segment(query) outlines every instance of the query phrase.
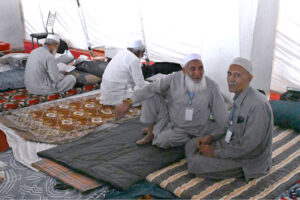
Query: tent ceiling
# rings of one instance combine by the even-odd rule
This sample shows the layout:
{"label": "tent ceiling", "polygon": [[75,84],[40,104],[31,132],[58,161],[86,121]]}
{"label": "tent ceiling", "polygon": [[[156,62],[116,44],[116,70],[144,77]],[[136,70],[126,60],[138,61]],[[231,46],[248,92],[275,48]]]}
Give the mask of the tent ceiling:
{"label": "tent ceiling", "polygon": [[[174,0],[80,0],[85,17],[89,38],[89,42],[92,47],[105,45],[125,49],[127,42],[135,38],[142,38],[143,29],[150,58],[153,61],[168,61],[181,63],[184,56],[189,53],[194,52],[202,54],[206,74],[218,82],[225,94],[230,95],[226,83],[226,71],[232,59],[237,56],[241,56],[251,59],[254,65],[254,79],[251,84],[256,88],[263,89],[268,93],[270,89],[271,75],[273,59],[273,50],[275,35],[275,27],[278,9],[278,0],[266,0],[262,1],[254,0]],[[25,38],[30,40],[30,33],[45,31],[44,26],[49,10],[56,10],[57,14],[54,31],[75,48],[87,49],[87,45],[81,25],[76,0],[21,0],[25,25]],[[299,39],[299,34],[292,35],[285,33],[286,27],[282,25],[285,21],[280,14],[278,26],[274,63],[272,89],[279,90],[278,85],[283,83],[288,84],[290,80],[295,85],[300,85],[295,75],[296,68],[289,64],[288,80],[283,80],[282,71],[287,62],[298,61],[294,55],[292,60],[286,58],[289,52],[280,47],[285,43],[285,37]],[[288,49],[292,48],[296,51],[299,45],[292,42]],[[281,1],[281,4],[288,4],[298,0]],[[293,16],[295,21],[297,16]]]}

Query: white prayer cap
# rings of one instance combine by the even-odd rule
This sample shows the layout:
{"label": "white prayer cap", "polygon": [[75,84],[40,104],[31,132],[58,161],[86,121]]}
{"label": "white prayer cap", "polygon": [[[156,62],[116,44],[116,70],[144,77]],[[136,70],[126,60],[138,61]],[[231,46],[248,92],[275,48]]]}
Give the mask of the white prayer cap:
{"label": "white prayer cap", "polygon": [[252,63],[247,59],[240,57],[235,58],[232,62],[232,64],[234,64],[238,65],[242,67],[252,75],[253,75]]}
{"label": "white prayer cap", "polygon": [[46,37],[46,41],[48,40],[57,41],[55,42],[60,43],[60,38],[57,36],[53,34],[48,34],[47,39]]}
{"label": "white prayer cap", "polygon": [[145,46],[141,40],[135,40],[130,42],[129,42],[127,47],[130,48],[138,50],[144,50],[145,48]]}
{"label": "white prayer cap", "polygon": [[188,55],[184,58],[183,63],[184,66],[189,62],[193,60],[198,60],[202,62],[202,59],[200,54],[192,53]]}

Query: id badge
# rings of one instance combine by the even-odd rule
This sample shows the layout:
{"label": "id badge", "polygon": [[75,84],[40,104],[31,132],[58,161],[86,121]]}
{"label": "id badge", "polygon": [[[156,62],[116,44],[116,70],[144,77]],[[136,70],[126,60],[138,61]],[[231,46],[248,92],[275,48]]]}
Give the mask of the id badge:
{"label": "id badge", "polygon": [[229,143],[231,139],[232,135],[232,131],[228,130],[225,137],[225,142]]}
{"label": "id badge", "polygon": [[193,108],[191,108],[187,107],[185,113],[185,120],[188,121],[192,121],[193,119]]}

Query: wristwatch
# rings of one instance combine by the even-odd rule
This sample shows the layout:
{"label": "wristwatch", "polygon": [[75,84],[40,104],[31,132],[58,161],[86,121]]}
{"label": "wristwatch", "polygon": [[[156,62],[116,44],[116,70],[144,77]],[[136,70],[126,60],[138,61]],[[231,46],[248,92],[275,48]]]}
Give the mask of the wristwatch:
{"label": "wristwatch", "polygon": [[127,102],[131,104],[132,104],[132,100],[128,98],[127,98],[123,100]]}

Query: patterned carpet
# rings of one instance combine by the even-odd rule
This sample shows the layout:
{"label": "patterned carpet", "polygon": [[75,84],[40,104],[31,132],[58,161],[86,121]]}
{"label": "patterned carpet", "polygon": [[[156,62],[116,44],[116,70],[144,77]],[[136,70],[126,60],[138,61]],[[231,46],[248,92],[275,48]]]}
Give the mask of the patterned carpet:
{"label": "patterned carpet", "polygon": [[33,95],[29,93],[26,89],[18,89],[1,92],[0,93],[0,112],[5,111],[7,111],[13,109],[26,107],[45,102],[59,99],[67,97],[86,92],[91,91],[96,89],[100,89],[98,84],[96,85],[92,85],[75,88],[65,92],[56,94],[46,95]]}
{"label": "patterned carpet", "polygon": [[300,198],[300,178],[297,183],[283,193],[279,196],[276,198],[274,199],[277,200],[299,200]]}
{"label": "patterned carpet", "polygon": [[[77,140],[86,135],[93,130],[93,128],[97,127],[107,122],[111,122],[115,121],[115,117],[113,113],[114,106],[104,106],[99,103],[99,94],[95,95],[91,95],[72,99],[67,99],[57,102],[53,102],[32,107],[19,109],[11,112],[8,114],[0,118],[0,122],[6,126],[15,130],[18,135],[27,140],[53,144],[61,144]],[[136,107],[130,109],[128,113],[123,120],[126,120],[140,116],[140,108]]]}
{"label": "patterned carpet", "polygon": [[7,164],[9,168],[4,171],[5,175],[5,179],[0,185],[0,199],[41,199],[45,200],[50,199],[104,199],[108,193],[110,193],[114,190],[106,186],[100,188],[95,190],[88,194],[83,194],[78,191],[74,189],[62,190],[54,189],[54,187],[58,182],[53,178],[42,173],[31,170],[16,162],[10,149],[0,154],[0,160]]}

